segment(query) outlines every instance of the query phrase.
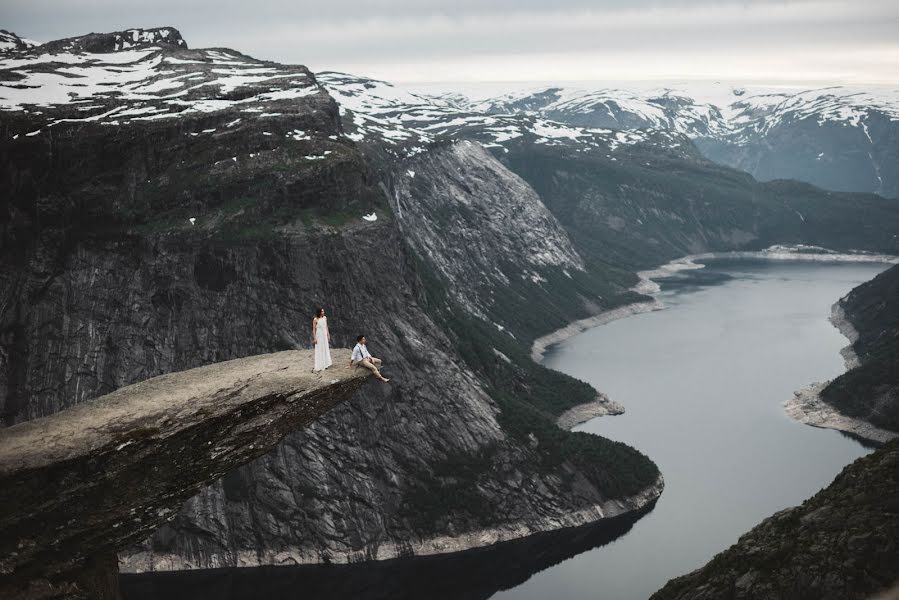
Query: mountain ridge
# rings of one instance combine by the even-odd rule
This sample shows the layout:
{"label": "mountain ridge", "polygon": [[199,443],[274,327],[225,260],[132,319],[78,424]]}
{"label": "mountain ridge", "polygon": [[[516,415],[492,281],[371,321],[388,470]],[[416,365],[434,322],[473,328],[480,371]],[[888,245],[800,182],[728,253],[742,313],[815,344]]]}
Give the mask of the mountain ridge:
{"label": "mountain ridge", "polygon": [[[661,494],[657,468],[646,456],[621,444],[558,429],[550,415],[596,395],[589,386],[532,364],[513,337],[458,306],[429,257],[416,254],[384,192],[405,168],[386,151],[365,154],[344,132],[337,105],[304,67],[273,65],[227,50],[192,50],[168,46],[97,55],[76,53],[9,59],[38,65],[32,69],[0,62],[0,69],[38,72],[45,63],[58,72],[62,55],[88,70],[113,72],[126,97],[99,86],[49,107],[28,105],[2,112],[5,130],[0,150],[13,200],[2,216],[3,350],[0,360],[0,401],[7,424],[34,418],[152,375],[255,353],[307,346],[305,307],[327,304],[335,343],[346,345],[361,331],[390,366],[391,385],[366,391],[305,431],[289,435],[275,451],[227,475],[190,500],[173,522],[120,556],[123,569],[147,570],[198,566],[343,561],[382,558],[489,528],[492,538],[471,538],[467,543],[486,543],[603,518],[619,500],[647,490],[639,505]],[[556,264],[537,265],[511,249],[517,231],[563,241],[567,235],[523,182],[477,148],[445,142],[437,143],[433,168],[416,176],[440,201],[421,206],[504,254],[501,271],[525,298],[541,290],[541,283],[520,273],[566,278]],[[504,212],[509,232],[484,227],[466,211],[464,197],[440,195],[439,180],[456,178],[466,157],[484,164],[493,206],[516,200],[516,209]],[[464,358],[476,328],[486,328],[476,339],[487,339],[509,362],[488,348],[490,381]],[[614,293],[618,285],[574,273],[574,288],[591,298],[601,284]],[[543,294],[542,306],[559,307],[563,293]],[[190,75],[199,83],[147,89],[160,81],[180,83]],[[558,322],[581,301],[554,311]],[[88,118],[77,118],[78,104],[91,105]],[[50,76],[47,90],[66,83]],[[5,86],[6,101],[18,88]]]}
{"label": "mountain ridge", "polygon": [[[291,434],[275,451],[223,477],[188,502],[173,522],[121,557],[124,569],[141,570],[373,559],[489,528],[510,537],[579,523],[582,508],[598,519],[604,504],[648,490],[657,498],[659,471],[647,456],[622,444],[557,428],[555,418],[574,406],[596,400],[596,389],[532,362],[531,341],[580,318],[639,300],[636,272],[690,252],[755,248],[789,242],[893,252],[899,223],[898,207],[874,195],[830,193],[796,182],[758,183],[750,175],[706,161],[683,134],[576,127],[540,118],[468,112],[454,100],[407,99],[371,80],[312,74],[304,67],[258,61],[233,50],[167,47],[128,49],[100,56],[74,53],[0,60],[0,75],[4,103],[0,158],[6,166],[0,178],[13,197],[2,218],[0,402],[7,423],[34,418],[147,376],[247,354],[307,346],[309,307],[327,304],[336,343],[346,345],[361,331],[390,366],[392,385],[368,390],[301,434]],[[58,103],[48,107],[18,101],[23,77],[45,70]],[[115,74],[106,86],[66,90],[61,57],[76,65],[76,75]]]}
{"label": "mountain ridge", "polygon": [[522,91],[476,101],[471,104],[487,112],[500,114],[517,113],[535,114],[564,123],[587,127],[604,127],[622,130],[642,129],[673,131],[689,136],[707,157],[723,164],[745,170],[762,180],[794,178],[839,191],[868,191],[891,197],[899,197],[899,182],[892,166],[899,155],[893,140],[899,124],[899,89],[883,86],[872,88],[833,86],[808,89],[776,87],[733,86],[693,83],[676,87],[636,86],[629,88],[569,88],[557,86],[530,91]]}

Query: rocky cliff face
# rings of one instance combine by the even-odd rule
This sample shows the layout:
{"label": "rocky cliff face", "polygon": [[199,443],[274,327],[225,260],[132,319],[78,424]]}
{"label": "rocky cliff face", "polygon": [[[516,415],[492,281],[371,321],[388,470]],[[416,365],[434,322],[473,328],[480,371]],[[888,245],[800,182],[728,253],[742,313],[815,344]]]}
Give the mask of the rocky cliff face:
{"label": "rocky cliff face", "polygon": [[[148,376],[231,358],[309,344],[311,309],[321,303],[329,310],[334,345],[347,346],[363,332],[394,382],[370,390],[305,432],[289,436],[274,452],[225,476],[188,503],[173,523],[120,557],[126,570],[339,561],[447,551],[590,521],[647,505],[662,491],[657,469],[644,456],[624,446],[567,434],[554,427],[550,417],[528,403],[528,380],[514,378],[524,406],[515,415],[494,400],[498,392],[465,361],[436,296],[452,277],[478,278],[471,270],[440,271],[438,261],[415,251],[428,237],[413,238],[383,193],[398,176],[384,153],[363,154],[343,131],[336,105],[304,68],[265,64],[227,50],[192,50],[166,44],[112,53],[72,53],[87,84],[97,72],[121,64],[118,92],[73,86],[54,55],[35,51],[15,56],[5,72],[19,83],[38,73],[49,73],[41,98],[65,98],[37,108],[34,97],[10,92],[3,124],[4,185],[14,193],[3,218],[2,408],[8,425],[47,414]],[[530,274],[535,265],[559,270],[580,264],[563,231],[524,183],[477,149],[444,148],[418,179],[436,195],[416,211],[463,211],[441,187],[450,179],[477,190],[475,201],[488,194],[501,218],[465,223],[464,235],[481,230],[482,265],[488,252],[506,252],[507,276]],[[481,183],[459,177],[479,156],[484,162]],[[531,242],[545,249],[538,258],[517,253]],[[583,384],[569,401],[592,397]],[[496,345],[515,345],[513,336],[504,333]]]}
{"label": "rocky cliff face", "polygon": [[681,599],[704,600],[807,598],[834,599],[865,599],[891,587],[899,575],[899,441],[894,441],[870,455],[862,458],[845,468],[832,484],[799,506],[776,513],[743,536],[735,545],[718,555],[703,568],[671,581],[653,596],[653,600]]}
{"label": "rocky cliff face", "polygon": [[[490,312],[496,296],[513,281],[539,285],[546,281],[539,272],[547,269],[561,272],[584,271],[583,262],[565,232],[531,187],[503,166],[478,144],[467,141],[433,149],[406,162],[406,171],[395,180],[392,202],[400,225],[418,254],[427,258],[446,283],[454,298],[473,313],[482,316]],[[495,316],[501,322],[509,317],[500,314]]]}
{"label": "rocky cliff face", "polygon": [[855,288],[839,302],[843,317],[851,324],[855,333],[851,348],[858,365],[829,383],[821,392],[821,399],[849,417],[859,419],[899,435],[899,266],[894,266],[874,279]]}
{"label": "rocky cliff face", "polygon": [[[344,74],[323,73],[320,82],[338,100],[345,128],[364,144],[387,147],[394,156],[415,157],[426,144],[463,138],[478,142],[537,191],[538,195],[567,231],[581,257],[595,270],[624,266],[640,270],[684,254],[720,250],[761,249],[774,244],[799,242],[845,250],[860,249],[899,253],[899,245],[892,228],[898,227],[895,202],[872,195],[827,193],[808,185],[792,182],[759,183],[745,173],[704,160],[691,140],[725,127],[711,104],[686,111],[685,97],[673,93],[641,100],[635,96],[614,105],[641,117],[642,129],[605,129],[588,119],[592,115],[616,114],[609,102],[616,94],[569,93],[566,89],[464,107],[451,100],[407,93],[384,82]],[[550,113],[568,122],[548,121]],[[606,272],[603,278],[616,280],[614,272]],[[887,109],[870,98],[873,108]],[[753,103],[735,96],[744,107]],[[828,114],[840,112],[832,105]]]}
{"label": "rocky cliff face", "polygon": [[[310,345],[311,313],[321,303],[328,311],[335,346],[348,346],[364,332],[392,378],[391,385],[370,388],[302,433],[290,435],[271,453],[226,475],[188,502],[173,522],[120,557],[128,570],[341,561],[444,552],[590,521],[646,506],[661,492],[661,476],[649,459],[625,445],[557,428],[555,417],[597,395],[589,386],[535,365],[529,358],[530,341],[572,320],[633,300],[634,266],[653,266],[685,251],[742,248],[777,242],[820,241],[821,245],[889,251],[895,244],[899,208],[873,196],[829,195],[808,186],[759,186],[744,174],[706,163],[682,134],[592,131],[525,116],[499,118],[444,102],[439,111],[420,97],[406,119],[407,101],[379,82],[323,75],[324,87],[306,68],[261,62],[228,49],[189,50],[173,43],[102,53],[72,52],[63,64],[54,54],[31,49],[0,60],[4,98],[0,142],[0,187],[13,193],[0,219],[0,405],[7,425],[44,415],[149,376],[241,356]],[[115,87],[94,83],[115,72]]]}
{"label": "rocky cliff face", "polygon": [[[357,560],[451,551],[562,526],[580,524],[644,505],[661,491],[656,483],[636,496],[646,482],[620,490],[594,472],[563,460],[547,464],[536,436],[516,435],[502,419],[502,410],[484,388],[484,380],[458,356],[458,342],[426,315],[438,312],[412,270],[405,281],[396,277],[412,260],[402,240],[411,219],[429,209],[453,217],[452,197],[429,198],[420,193],[406,211],[381,212],[376,225],[364,225],[367,235],[345,243],[346,250],[318,250],[338,258],[332,271],[319,277],[337,287],[320,295],[328,300],[335,329],[368,334],[376,355],[384,357],[393,382],[380,393],[369,394],[311,427],[307,433],[290,436],[274,453],[226,477],[189,503],[176,520],[143,546],[121,556],[126,570]],[[500,188],[491,209],[505,215],[508,230],[501,234],[477,223],[450,229],[453,238],[406,237],[414,247],[418,240],[440,249],[419,254],[418,275],[436,278],[452,247],[458,248],[472,232],[481,232],[481,242],[498,254],[516,247],[517,235],[533,235],[535,229],[564,242],[568,240],[538,204],[521,211],[502,211],[505,203],[520,207],[522,200],[501,187],[508,182],[522,184],[508,172],[489,183]],[[443,193],[445,179],[464,173],[477,149],[449,147],[433,155],[434,166],[414,175],[427,188]],[[646,460],[616,445],[607,461]],[[446,277],[473,272],[460,260]],[[486,156],[487,168],[505,171]],[[527,266],[512,260],[517,275]],[[577,260],[571,252],[562,258]]]}

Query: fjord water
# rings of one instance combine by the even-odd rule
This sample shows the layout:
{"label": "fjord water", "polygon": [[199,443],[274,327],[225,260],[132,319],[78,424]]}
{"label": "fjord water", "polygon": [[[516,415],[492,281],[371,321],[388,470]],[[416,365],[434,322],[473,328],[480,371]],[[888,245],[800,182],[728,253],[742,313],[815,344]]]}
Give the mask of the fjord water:
{"label": "fjord water", "polygon": [[812,382],[828,380],[845,370],[839,350],[849,342],[828,321],[831,305],[851,289],[882,271],[885,265],[717,261],[702,270],[727,274],[733,278],[709,286],[662,284],[666,310],[637,315],[587,331],[550,349],[544,364],[588,382],[625,406],[625,415],[597,418],[577,428],[631,444],[657,462],[667,484],[657,506],[625,535],[610,544],[588,551],[535,575],[517,588],[494,595],[494,599],[585,599],[644,600],[670,579],[699,567],[769,515],[788,506],[796,505],[828,484],[843,467],[870,450],[839,432],[800,425],[784,415],[781,403]]}
{"label": "fjord water", "polygon": [[627,407],[624,415],[596,419],[577,428],[621,441],[640,449],[658,464],[666,480],[665,491],[649,514],[588,527],[538,535],[522,540],[447,556],[419,557],[353,565],[235,568],[122,576],[125,600],[218,600],[320,598],[379,600],[398,599],[466,600],[491,598],[505,600],[645,600],[668,580],[699,567],[773,512],[799,503],[829,483],[844,466],[869,451],[858,442],[836,431],[811,428],[788,419],[781,403],[807,384],[831,378],[845,370],[839,350],[849,342],[827,321],[834,301],[887,267],[881,264],[717,261],[677,282],[663,283],[664,310],[632,316],[582,333],[549,350],[546,365],[587,381]]}

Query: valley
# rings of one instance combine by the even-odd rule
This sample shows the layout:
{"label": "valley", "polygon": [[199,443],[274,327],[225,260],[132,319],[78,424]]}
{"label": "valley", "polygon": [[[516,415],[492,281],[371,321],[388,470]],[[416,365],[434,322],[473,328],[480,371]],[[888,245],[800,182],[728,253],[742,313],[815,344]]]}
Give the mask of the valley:
{"label": "valley", "polygon": [[[336,564],[411,559],[524,541],[533,536],[657,515],[666,498],[665,449],[604,432],[605,422],[626,422],[634,405],[585,373],[534,362],[534,342],[573,324],[656,302],[641,273],[687,255],[815,250],[862,258],[899,255],[899,206],[895,198],[894,99],[844,90],[785,92],[743,90],[725,107],[675,93],[567,92],[558,89],[486,100],[412,92],[375,79],[257,59],[230,48],[192,48],[174,26],[89,34],[37,44],[4,31],[0,56],[0,225],[0,414],[7,429],[52,415],[153,376],[258,354],[309,348],[308,328],[314,306],[327,306],[335,347],[350,347],[362,332],[385,362],[391,385],[365,387],[266,454],[215,479],[148,538],[119,553],[119,567],[126,573]],[[880,325],[892,323],[894,279],[889,271],[840,303],[860,333],[853,345],[861,366],[833,379],[820,397],[836,409],[894,431],[893,338]],[[597,400],[608,416],[570,431],[556,421]],[[566,550],[534,561],[541,568],[578,553]],[[831,476],[850,459],[851,451],[823,467]],[[503,579],[507,586],[528,576],[513,571]],[[783,398],[767,398],[779,417]],[[827,298],[828,307],[852,285]]]}

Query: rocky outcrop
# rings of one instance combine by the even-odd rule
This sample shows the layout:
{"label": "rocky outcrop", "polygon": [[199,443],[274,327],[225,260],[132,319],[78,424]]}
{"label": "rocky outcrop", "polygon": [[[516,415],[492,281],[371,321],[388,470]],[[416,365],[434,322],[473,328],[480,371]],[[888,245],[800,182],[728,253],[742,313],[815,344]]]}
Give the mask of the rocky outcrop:
{"label": "rocky outcrop", "polygon": [[23,39],[14,33],[0,28],[0,53],[25,50],[36,45],[35,42]]}
{"label": "rocky outcrop", "polygon": [[812,426],[838,430],[877,444],[886,442],[894,438],[899,437],[899,433],[877,427],[862,419],[848,416],[842,413],[833,405],[823,401],[821,397],[821,391],[829,384],[823,383],[817,383],[809,387],[795,392],[793,398],[784,402],[784,410],[788,416],[804,424]]}
{"label": "rocky outcrop", "polygon": [[37,52],[64,53],[70,52],[81,53],[106,53],[124,50],[152,47],[167,46],[178,48],[187,48],[187,44],[178,30],[172,27],[158,27],[143,29],[130,29],[116,32],[100,33],[94,33],[51,41],[36,48]]}
{"label": "rocky outcrop", "polygon": [[556,424],[561,428],[567,430],[571,429],[596,417],[612,415],[619,415],[625,412],[624,406],[608,398],[608,396],[600,392],[595,400],[591,402],[577,405],[567,410],[556,419]]}
{"label": "rocky outcrop", "polygon": [[4,598],[66,597],[77,598],[115,597],[108,589],[99,589],[90,579],[108,579],[97,566],[106,565],[115,581],[115,553],[145,537],[174,516],[182,503],[225,472],[268,452],[290,431],[306,427],[341,401],[348,400],[367,378],[368,372],[346,366],[350,354],[345,350],[332,351],[339,366],[313,374],[311,351],[291,351],[233,360],[145,380],[55,414],[0,430],[0,504],[5,508],[0,523],[0,590]]}
{"label": "rocky outcrop", "polygon": [[834,313],[836,325],[843,323],[842,330],[848,331],[851,344],[847,362],[852,368],[826,385],[820,392],[821,400],[847,418],[861,421],[882,432],[881,438],[899,436],[899,264],[854,289],[837,304]]}
{"label": "rocky outcrop", "polygon": [[[327,306],[335,345],[347,346],[362,332],[389,366],[390,386],[370,386],[302,432],[289,434],[274,450],[210,484],[154,535],[120,554],[124,570],[149,570],[352,561],[461,549],[640,509],[662,490],[658,470],[648,458],[623,444],[560,429],[554,420],[568,409],[597,397],[591,387],[531,362],[530,341],[568,323],[635,300],[633,264],[654,265],[692,249],[744,247],[748,244],[819,237],[838,246],[882,248],[892,243],[898,211],[878,198],[826,196],[811,187],[797,192],[801,205],[824,207],[807,226],[795,212],[793,190],[782,185],[778,196],[738,172],[704,163],[678,135],[655,148],[652,136],[579,131],[538,120],[515,118],[516,126],[470,114],[461,126],[426,130],[428,109],[418,111],[422,129],[403,130],[403,106],[380,115],[365,115],[368,83],[353,83],[353,111],[339,106],[306,68],[258,61],[234,51],[161,45],[79,57],[76,67],[45,54],[17,54],[14,68],[0,61],[4,90],[0,182],[12,195],[0,218],[0,405],[7,425],[43,416],[147,377],[254,354],[309,346],[310,315],[316,304]],[[846,218],[862,211],[869,229],[845,231]],[[91,86],[98,72],[117,73],[116,86]],[[493,158],[458,137],[490,141]],[[56,101],[36,108],[32,83]]]}
{"label": "rocky outcrop", "polygon": [[733,546],[715,557],[701,569],[673,580],[652,596],[652,600],[772,600],[786,598],[819,598],[825,600],[861,600],[888,589],[899,577],[899,439],[846,467],[832,484],[799,506],[776,513],[746,534]]}
{"label": "rocky outcrop", "polygon": [[[537,378],[518,363],[530,364],[516,340],[536,321],[513,311],[507,318],[514,335],[482,321],[497,351],[451,327],[444,311],[459,301],[437,295],[448,278],[418,247],[394,202],[392,183],[407,170],[387,153],[360,147],[345,133],[334,102],[304,67],[269,64],[229,50],[152,46],[110,56],[93,54],[64,76],[51,54],[21,55],[14,81],[42,74],[46,94],[65,99],[37,111],[12,87],[0,151],[12,200],[3,216],[0,295],[0,405],[8,425],[44,416],[147,377],[252,354],[309,346],[310,315],[315,305],[327,306],[334,343],[345,347],[365,332],[375,355],[385,359],[392,384],[366,390],[302,432],[289,434],[272,452],[226,474],[186,503],[178,515],[150,538],[120,553],[123,570],[144,570],[352,561],[457,549],[583,523],[644,506],[662,491],[658,471],[645,456],[623,445],[556,428],[552,413],[531,396],[594,397],[590,387],[557,374]],[[480,150],[442,145],[414,179],[433,194],[417,210],[444,214],[488,252],[503,253],[505,276],[520,280],[515,300],[525,304],[544,284],[520,274],[568,279],[557,263],[527,256],[524,241],[566,244],[565,233],[526,184]],[[568,288],[558,287],[532,304],[561,324],[582,306],[579,296],[564,304]],[[92,69],[105,69],[124,61],[117,90],[70,85],[73,73],[89,82]],[[494,220],[456,218],[469,203],[481,210],[504,208]],[[453,273],[467,284],[476,282],[487,255]],[[457,199],[441,189],[450,180],[477,191],[477,197]],[[492,315],[506,315],[500,286],[485,305]],[[495,388],[477,368],[505,368]],[[489,349],[489,364],[470,360],[470,349]],[[466,181],[464,173],[481,159],[480,181]],[[576,267],[570,245],[558,254]],[[594,289],[581,280],[580,294],[591,297]],[[458,232],[436,230],[427,235],[450,237]],[[91,110],[77,105],[89,97]]]}

